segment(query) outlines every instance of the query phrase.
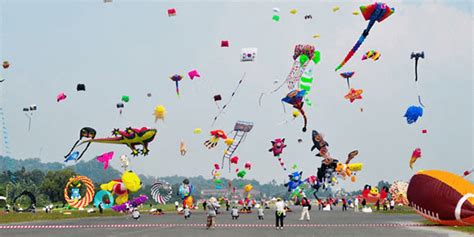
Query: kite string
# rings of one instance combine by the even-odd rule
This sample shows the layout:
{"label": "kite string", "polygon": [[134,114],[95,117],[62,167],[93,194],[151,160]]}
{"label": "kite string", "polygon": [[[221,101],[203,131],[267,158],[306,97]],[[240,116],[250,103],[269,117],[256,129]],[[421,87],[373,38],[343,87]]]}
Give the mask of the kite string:
{"label": "kite string", "polygon": [[226,104],[223,105],[222,109],[219,110],[218,114],[214,117],[214,121],[213,121],[211,126],[215,126],[214,125],[217,120],[217,119],[223,112],[227,106],[228,105],[230,104],[235,94],[238,90],[246,75],[246,73],[245,71],[242,77],[239,81],[235,89],[232,93],[231,96]]}

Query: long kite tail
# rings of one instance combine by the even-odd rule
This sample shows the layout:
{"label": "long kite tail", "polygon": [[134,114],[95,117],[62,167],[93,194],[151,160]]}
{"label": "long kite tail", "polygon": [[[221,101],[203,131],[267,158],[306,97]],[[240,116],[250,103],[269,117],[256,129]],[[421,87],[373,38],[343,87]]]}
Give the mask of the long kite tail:
{"label": "long kite tail", "polygon": [[416,58],[415,61],[415,82],[417,82],[417,70],[418,58]]}
{"label": "long kite tail", "polygon": [[175,82],[176,88],[176,92],[179,97],[180,94],[178,81]]}
{"label": "long kite tail", "polygon": [[307,117],[303,109],[301,108],[297,109],[299,110],[303,117],[304,121],[304,125],[302,129],[303,132],[306,132],[307,128]]}
{"label": "long kite tail", "polygon": [[277,158],[279,162],[281,167],[286,171],[287,169],[281,157],[279,155]]}

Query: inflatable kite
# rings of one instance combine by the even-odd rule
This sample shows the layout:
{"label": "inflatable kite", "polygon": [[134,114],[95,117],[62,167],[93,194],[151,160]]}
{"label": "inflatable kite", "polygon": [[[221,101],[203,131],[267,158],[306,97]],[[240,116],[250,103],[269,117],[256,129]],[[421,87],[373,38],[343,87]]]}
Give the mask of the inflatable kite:
{"label": "inflatable kite", "polygon": [[185,145],[184,141],[181,141],[180,144],[179,148],[180,152],[181,155],[184,156],[186,155],[187,151],[186,145]]}
{"label": "inflatable kite", "polygon": [[176,92],[178,96],[180,95],[179,86],[179,80],[180,82],[183,78],[183,76],[176,74],[172,75],[174,76],[170,76],[170,79],[175,82],[176,90]]}
{"label": "inflatable kite", "polygon": [[404,116],[406,119],[408,124],[410,124],[415,123],[418,119],[418,118],[423,116],[423,108],[419,106],[410,106],[407,110]]}
{"label": "inflatable kite", "polygon": [[172,195],[173,191],[172,192],[172,187],[168,182],[164,181],[159,181],[154,183],[153,183],[151,187],[151,196],[157,203],[162,204],[166,204],[167,201],[169,201]]}
{"label": "inflatable kite", "polygon": [[[95,194],[93,182],[88,177],[84,176],[77,176],[70,178],[66,185],[64,189],[64,198],[68,205],[74,208],[81,209],[87,206],[91,202],[93,201],[94,194]],[[81,197],[79,188],[82,184],[86,189],[84,197]],[[69,188],[71,188],[71,195],[69,195]]]}
{"label": "inflatable kite", "polygon": [[401,204],[407,206],[409,203],[407,197],[407,195],[408,183],[401,181],[396,181],[390,186],[389,191],[389,192],[391,195],[392,201],[393,199],[396,204]]}
{"label": "inflatable kite", "polygon": [[133,207],[137,207],[141,205],[147,201],[148,199],[149,198],[145,195],[140,195],[140,196],[131,200],[126,202],[119,205],[114,206],[113,205],[111,209],[118,212],[125,212],[129,210],[129,209]]}
{"label": "inflatable kite", "polygon": [[374,61],[377,61],[380,57],[381,56],[380,52],[379,52],[375,50],[369,50],[371,51],[367,51],[362,57],[362,60],[371,59]]}
{"label": "inflatable kite", "polygon": [[319,133],[315,130],[313,130],[312,133],[312,139],[313,145],[311,149],[312,152],[315,148],[316,149],[319,151],[320,151],[322,147],[326,147],[330,145],[324,140],[324,139],[323,135]]}
{"label": "inflatable kite", "polygon": [[65,93],[63,92],[62,92],[58,94],[56,98],[57,98],[57,102],[59,102],[66,99],[67,97]]}
{"label": "inflatable kite", "polygon": [[7,61],[3,61],[2,67],[5,69],[8,69],[10,67],[10,63]]}
{"label": "inflatable kite", "polygon": [[211,137],[210,139],[205,141],[204,144],[208,149],[214,148],[218,143],[219,139],[223,139],[224,140],[228,139],[227,136],[223,130],[212,130],[214,131],[210,131]]}
{"label": "inflatable kite", "polygon": [[[140,129],[134,128],[129,127],[123,131],[116,129],[113,130],[112,133],[115,137],[104,138],[100,138],[96,139],[92,137],[88,140],[82,142],[77,146],[79,146],[85,143],[88,143],[86,150],[90,143],[120,144],[127,145],[132,151],[131,155],[136,156],[140,153],[145,156],[149,153],[148,144],[153,141],[156,134],[158,130],[144,127]],[[138,150],[135,146],[140,145],[142,146],[142,150]],[[73,150],[76,145],[77,141],[73,147]],[[81,156],[86,151],[84,150]],[[95,135],[95,129],[94,131],[94,137]]]}
{"label": "inflatable kite", "polygon": [[365,6],[361,6],[360,9],[365,20],[369,22],[366,28],[356,43],[346,56],[342,62],[336,67],[335,71],[337,71],[345,65],[356,52],[361,45],[369,34],[369,32],[375,23],[376,22],[381,22],[387,18],[394,13],[394,8],[390,8],[389,6],[384,3],[375,3],[370,5]]}
{"label": "inflatable kite", "polygon": [[280,157],[283,151],[283,149],[288,145],[284,144],[285,140],[285,138],[277,138],[273,141],[271,141],[272,145],[272,146],[269,150],[269,152],[273,152],[274,157],[277,157],[281,167],[285,170],[286,170],[285,164],[284,163],[281,157]]}
{"label": "inflatable kite", "polygon": [[194,192],[194,188],[192,184],[191,185],[188,179],[184,179],[178,190],[178,194],[181,198],[183,202],[182,201],[183,206],[190,208],[192,208],[194,204],[194,200],[192,194]]}
{"label": "inflatable kite", "polygon": [[[34,194],[28,191],[24,191],[21,193],[13,199],[13,210],[16,212],[33,212],[35,211],[36,203],[36,198]],[[29,206],[26,208],[24,208],[20,207],[20,202],[17,200],[24,196],[25,196],[29,198],[30,202]]]}
{"label": "inflatable kite", "polygon": [[306,91],[304,90],[294,90],[289,93],[288,93],[286,97],[282,98],[282,100],[281,101],[289,104],[293,106],[293,108],[297,109],[302,115],[304,120],[304,125],[302,129],[303,132],[306,132],[307,120],[306,114],[305,113],[303,109],[304,101],[303,103],[303,98],[306,94]]}
{"label": "inflatable kite", "polygon": [[385,185],[379,193],[379,189],[376,187],[372,187],[369,185],[365,185],[363,190],[362,193],[362,197],[369,203],[375,203],[378,201],[382,204],[387,197],[387,195],[389,190],[387,186],[386,188]]}
{"label": "inflatable kite", "polygon": [[420,148],[416,148],[412,153],[412,155],[409,163],[409,167],[412,169],[413,169],[413,165],[416,161],[417,159],[421,158],[421,150]]}
{"label": "inflatable kite", "polygon": [[226,149],[222,158],[222,168],[224,168],[224,164],[225,160],[229,160],[229,173],[231,168],[230,169],[231,160],[230,160],[234,153],[237,149],[241,143],[246,138],[247,134],[251,131],[253,127],[253,123],[251,122],[241,121],[237,121],[234,126],[234,129],[232,133],[234,134],[233,139],[232,137],[233,142],[228,145],[227,149]]}
{"label": "inflatable kite", "polygon": [[142,184],[140,179],[137,174],[130,170],[126,170],[122,175],[121,179],[113,180],[108,183],[100,185],[100,189],[111,192],[116,195],[115,202],[119,205],[125,203],[128,199],[129,194],[137,191],[141,188]]}
{"label": "inflatable kite", "polygon": [[100,205],[98,204],[102,204],[102,208],[106,209],[112,207],[114,203],[114,198],[112,194],[108,191],[104,190],[100,190],[95,194],[94,201],[94,206],[97,207]]}
{"label": "inflatable kite", "polygon": [[474,184],[458,175],[449,172],[438,170],[425,170],[417,173],[410,180],[407,192],[407,197],[412,208],[421,216],[430,221],[443,225],[455,226],[474,225]]}
{"label": "inflatable kite", "polygon": [[470,169],[472,170],[467,170],[463,172],[463,177],[466,177],[473,173],[474,173],[474,169]]}
{"label": "inflatable kite", "polygon": [[103,163],[103,169],[105,170],[107,169],[109,165],[109,161],[113,158],[114,154],[114,152],[113,151],[109,152],[108,152],[101,155],[95,158],[101,163]]}
{"label": "inflatable kite", "polygon": [[165,107],[163,105],[159,105],[155,107],[153,115],[155,116],[155,123],[159,120],[157,119],[163,120],[163,122],[167,112]]}
{"label": "inflatable kite", "polygon": [[315,50],[315,47],[312,45],[307,45],[297,44],[294,49],[293,59],[294,61],[289,74],[286,80],[284,81],[288,83],[288,89],[292,90],[296,86],[298,87],[299,82],[303,74],[310,63],[317,64],[320,60],[320,52]]}
{"label": "inflatable kite", "polygon": [[[69,153],[64,156],[65,157],[65,161],[71,160],[72,159],[71,155],[75,154],[74,150],[79,143],[83,138],[87,138],[94,139],[96,135],[96,130],[90,127],[83,127],[80,131],[79,139],[75,142]],[[77,162],[80,159],[90,146],[90,142],[89,141],[87,145],[81,153],[77,152],[77,156],[78,157],[74,158]]]}

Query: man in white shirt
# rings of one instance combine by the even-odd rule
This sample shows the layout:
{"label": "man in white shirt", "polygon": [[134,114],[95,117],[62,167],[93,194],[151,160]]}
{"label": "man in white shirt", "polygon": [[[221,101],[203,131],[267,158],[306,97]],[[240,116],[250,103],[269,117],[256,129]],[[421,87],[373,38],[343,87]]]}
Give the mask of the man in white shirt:
{"label": "man in white shirt", "polygon": [[355,205],[354,210],[355,212],[359,212],[359,199],[356,197],[354,201],[354,207]]}
{"label": "man in white shirt", "polygon": [[276,210],[275,214],[276,218],[276,229],[278,229],[282,230],[283,228],[283,220],[286,214],[285,205],[284,201],[280,198],[278,198],[276,204],[275,202]]}

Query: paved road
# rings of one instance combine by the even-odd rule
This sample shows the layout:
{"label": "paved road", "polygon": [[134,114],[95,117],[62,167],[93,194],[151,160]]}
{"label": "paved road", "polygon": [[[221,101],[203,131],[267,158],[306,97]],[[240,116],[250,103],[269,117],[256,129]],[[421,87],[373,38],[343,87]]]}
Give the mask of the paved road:
{"label": "paved road", "polygon": [[[422,218],[417,215],[397,214],[371,214],[335,211],[327,212],[311,210],[311,221],[298,221],[300,210],[296,208],[294,212],[288,214],[285,220],[285,230],[275,230],[274,225],[275,218],[273,211],[267,210],[263,221],[258,220],[256,214],[242,214],[238,220],[231,220],[230,214],[225,213],[217,217],[218,227],[214,230],[206,231],[204,226],[206,219],[203,213],[194,213],[190,219],[186,220],[182,216],[171,213],[159,216],[152,216],[144,213],[140,220],[136,221],[128,217],[111,217],[25,223],[10,225],[0,225],[0,236],[25,237],[59,236],[63,237],[76,236],[128,236],[172,236],[176,237],[189,236],[243,237],[250,236],[289,236],[293,237],[302,236],[362,236],[366,237],[395,236],[471,236],[458,232],[451,231],[431,226],[416,226]],[[7,227],[20,226],[29,228],[3,229]],[[31,225],[37,226],[31,229]],[[48,228],[44,228],[47,224]]]}

